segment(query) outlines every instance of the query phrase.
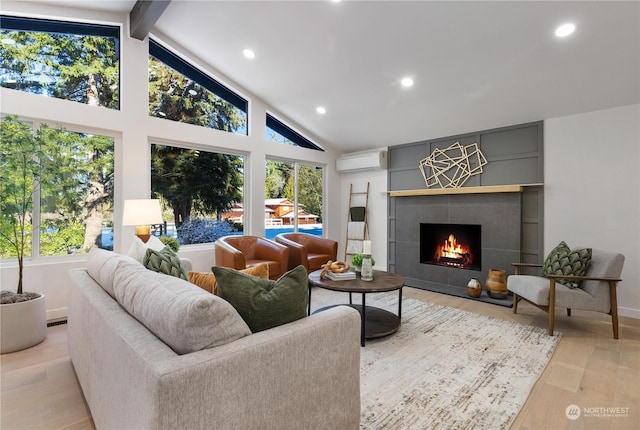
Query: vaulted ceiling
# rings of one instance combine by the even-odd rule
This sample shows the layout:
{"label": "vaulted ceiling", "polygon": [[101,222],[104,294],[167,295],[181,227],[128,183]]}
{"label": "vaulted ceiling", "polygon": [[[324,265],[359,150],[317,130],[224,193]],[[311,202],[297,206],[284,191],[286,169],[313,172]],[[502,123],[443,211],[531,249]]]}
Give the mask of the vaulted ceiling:
{"label": "vaulted ceiling", "polygon": [[[435,1],[172,1],[159,15],[151,32],[168,38],[196,54],[198,58],[223,74],[230,86],[239,85],[266,102],[278,114],[295,123],[307,136],[333,145],[347,152],[574,114],[640,102],[640,2],[588,1],[439,2]],[[76,1],[52,0],[46,2],[70,7],[130,12],[136,1]],[[553,35],[557,26],[566,22],[575,23],[575,33],[563,39]],[[403,77],[411,77],[415,83],[407,89],[400,84]],[[251,49],[256,57],[250,60],[243,56],[243,49]],[[316,113],[318,105],[327,109],[325,114]]]}

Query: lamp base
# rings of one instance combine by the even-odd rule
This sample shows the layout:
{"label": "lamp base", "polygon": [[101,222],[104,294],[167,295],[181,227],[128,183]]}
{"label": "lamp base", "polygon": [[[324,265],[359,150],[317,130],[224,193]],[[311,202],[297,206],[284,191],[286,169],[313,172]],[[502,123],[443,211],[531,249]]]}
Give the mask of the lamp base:
{"label": "lamp base", "polygon": [[146,243],[149,239],[151,235],[149,234],[136,234],[137,237],[144,243]]}
{"label": "lamp base", "polygon": [[148,225],[139,225],[141,226],[136,226],[136,236],[140,238],[143,243],[145,243],[149,240],[150,236],[150,226]]}

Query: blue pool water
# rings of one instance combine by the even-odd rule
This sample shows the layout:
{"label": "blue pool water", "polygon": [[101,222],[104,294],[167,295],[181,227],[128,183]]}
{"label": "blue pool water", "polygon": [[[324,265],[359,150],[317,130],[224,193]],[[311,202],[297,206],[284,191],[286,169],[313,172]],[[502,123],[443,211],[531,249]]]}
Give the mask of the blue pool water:
{"label": "blue pool water", "polygon": [[[265,238],[270,239],[274,239],[277,234],[293,232],[294,230],[293,226],[279,226],[277,227],[265,227]],[[305,233],[318,236],[322,236],[323,232],[321,225],[314,224],[310,226],[299,225],[298,230],[301,233]]]}
{"label": "blue pool water", "polygon": [[[277,234],[284,233],[293,232],[294,230],[293,226],[280,226],[276,227],[265,227],[265,237],[268,239],[274,239]],[[104,227],[102,231],[102,249],[113,249],[113,230],[109,227]],[[307,226],[305,225],[299,226],[298,231],[302,233],[306,233],[318,236],[322,236],[323,232],[322,226],[320,223]],[[175,235],[175,231],[174,231],[172,236]]]}

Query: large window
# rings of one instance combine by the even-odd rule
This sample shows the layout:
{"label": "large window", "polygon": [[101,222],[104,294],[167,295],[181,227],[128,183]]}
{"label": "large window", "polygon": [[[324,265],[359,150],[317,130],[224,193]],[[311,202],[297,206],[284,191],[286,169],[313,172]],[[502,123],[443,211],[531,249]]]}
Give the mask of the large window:
{"label": "large window", "polygon": [[281,121],[268,113],[266,115],[266,140],[296,146],[322,151],[323,149]]}
{"label": "large window", "polygon": [[247,135],[247,101],[206,74],[151,39],[149,45],[149,114],[156,117]]}
{"label": "large window", "polygon": [[119,109],[120,78],[119,27],[28,18],[0,16],[0,86],[18,90],[87,104],[115,109]]}
{"label": "large window", "polygon": [[243,183],[244,159],[240,156],[213,152],[190,148],[152,144],[151,149],[151,186],[152,196],[161,200],[164,209],[163,218],[167,225],[168,234],[176,237],[181,244],[192,244],[213,242],[221,236],[232,234],[242,234],[243,226],[242,204],[243,200]]}
{"label": "large window", "polygon": [[322,236],[323,232],[322,218],[323,210],[323,171],[321,167],[295,162],[290,162],[267,160],[266,165],[265,200],[265,237],[272,238],[282,232],[297,231]]}
{"label": "large window", "polygon": [[[26,256],[55,256],[87,252],[93,246],[109,249],[113,249],[113,191],[114,141],[113,137],[64,130],[43,125],[38,130],[41,152],[33,155],[41,165],[39,181],[34,182],[32,203],[25,208],[27,224],[31,231],[31,238],[28,242]],[[0,167],[3,177],[10,187],[2,187],[5,191],[22,181],[33,181],[20,175],[20,170],[11,160],[12,148],[6,147],[3,139]],[[0,241],[0,252],[3,258],[15,258],[17,254],[8,241],[5,233],[10,230],[11,219],[2,217]],[[0,198],[3,210],[11,205],[12,193],[3,192]],[[32,132],[32,125],[18,122],[12,132]],[[8,121],[5,117],[3,125],[3,134]]]}

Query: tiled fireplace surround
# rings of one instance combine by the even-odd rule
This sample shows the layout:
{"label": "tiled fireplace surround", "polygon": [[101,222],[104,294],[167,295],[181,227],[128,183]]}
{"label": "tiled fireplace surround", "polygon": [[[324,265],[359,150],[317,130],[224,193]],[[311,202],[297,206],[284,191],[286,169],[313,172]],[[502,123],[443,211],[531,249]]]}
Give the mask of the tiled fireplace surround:
{"label": "tiled fireplace surround", "polygon": [[[406,280],[406,285],[444,293],[465,296],[467,283],[472,278],[478,278],[484,286],[489,268],[505,269],[509,275],[514,272],[510,263],[521,261],[522,215],[522,206],[523,194],[519,192],[505,193],[465,194],[418,196],[395,197],[395,272],[403,274]],[[420,263],[420,223],[467,224],[480,224],[482,239],[482,271],[440,266]],[[482,300],[506,305],[505,299],[492,299],[483,292]]]}

